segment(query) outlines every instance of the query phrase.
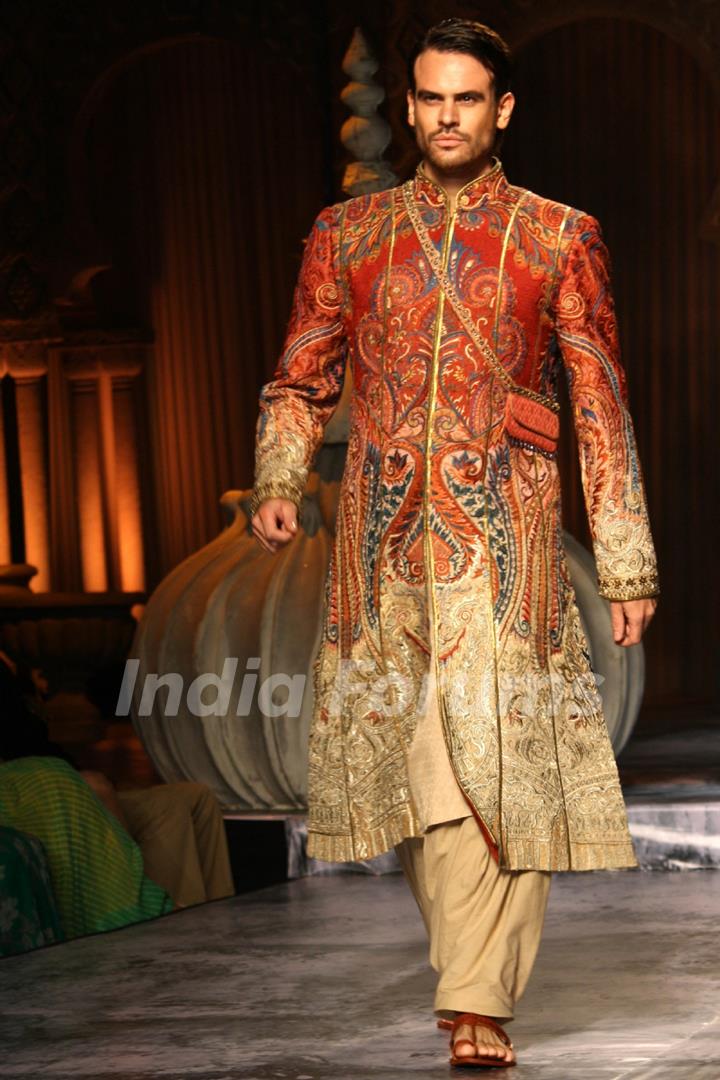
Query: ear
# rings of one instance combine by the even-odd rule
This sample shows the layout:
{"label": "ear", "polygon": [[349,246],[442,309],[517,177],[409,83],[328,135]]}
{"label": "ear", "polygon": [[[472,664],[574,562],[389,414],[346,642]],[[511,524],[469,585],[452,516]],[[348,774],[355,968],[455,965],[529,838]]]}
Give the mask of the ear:
{"label": "ear", "polygon": [[408,116],[408,122],[411,127],[415,127],[415,98],[413,92],[409,89],[407,92]]}
{"label": "ear", "polygon": [[503,95],[498,104],[497,109],[497,116],[496,127],[502,130],[508,127],[515,103],[514,95],[508,91]]}

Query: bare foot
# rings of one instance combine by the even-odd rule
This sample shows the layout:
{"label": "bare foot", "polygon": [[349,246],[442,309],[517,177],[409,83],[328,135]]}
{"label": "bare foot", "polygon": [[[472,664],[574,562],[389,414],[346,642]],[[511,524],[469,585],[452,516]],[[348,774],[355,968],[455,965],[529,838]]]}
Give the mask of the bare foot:
{"label": "bare foot", "polygon": [[464,1057],[480,1057],[497,1058],[501,1060],[516,1061],[514,1051],[503,1043],[499,1035],[492,1028],[480,1022],[473,1025],[469,1024],[463,1024],[456,1029],[453,1038],[453,1053],[456,1058],[460,1059]]}

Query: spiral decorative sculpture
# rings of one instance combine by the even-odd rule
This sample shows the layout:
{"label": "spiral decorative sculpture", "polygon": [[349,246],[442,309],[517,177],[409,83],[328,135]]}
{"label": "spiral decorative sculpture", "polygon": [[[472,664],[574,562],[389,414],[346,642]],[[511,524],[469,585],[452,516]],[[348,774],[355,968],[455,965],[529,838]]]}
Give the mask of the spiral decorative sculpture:
{"label": "spiral decorative sculpture", "polygon": [[353,114],[342,126],[340,136],[342,143],[355,159],[346,167],[342,187],[346,194],[354,196],[383,190],[396,184],[398,179],[382,156],[391,139],[391,126],[377,114],[377,108],[385,97],[385,90],[372,78],[379,67],[361,30],[356,28],[342,65],[343,71],[352,79],[341,93],[341,99]]}

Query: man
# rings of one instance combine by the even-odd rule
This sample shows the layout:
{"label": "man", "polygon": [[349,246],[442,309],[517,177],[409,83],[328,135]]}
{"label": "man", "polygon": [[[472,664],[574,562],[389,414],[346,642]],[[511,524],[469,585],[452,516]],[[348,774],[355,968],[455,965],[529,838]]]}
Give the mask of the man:
{"label": "man", "polygon": [[509,52],[503,40],[482,24],[452,18],[428,31],[411,58],[408,111],[423,158],[415,177],[400,187],[326,208],[317,218],[306,247],[285,349],[272,381],[261,389],[252,526],[260,545],[273,553],[292,538],[309,467],[340,394],[346,363],[353,375],[349,441],[326,591],[323,636],[314,669],[315,709],[309,752],[309,853],[326,860],[362,859],[395,847],[427,926],[432,963],[439,975],[434,1011],[451,1031],[452,1064],[510,1065],[516,1058],[504,1028],[527,981],[538,947],[552,871],[636,866],[621,789],[563,550],[557,460],[557,382],[563,366],[567,375],[601,595],[610,601],[614,640],[625,647],[638,642],[654,612],[659,591],[656,562],[617,337],[606,250],[595,218],[510,184],[493,152],[513,113]]}

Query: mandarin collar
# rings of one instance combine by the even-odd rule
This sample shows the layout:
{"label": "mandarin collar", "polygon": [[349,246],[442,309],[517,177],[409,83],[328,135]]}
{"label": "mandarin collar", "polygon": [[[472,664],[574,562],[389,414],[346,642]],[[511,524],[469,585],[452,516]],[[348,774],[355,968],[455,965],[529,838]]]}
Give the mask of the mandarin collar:
{"label": "mandarin collar", "polygon": [[[500,158],[493,157],[490,169],[463,186],[458,193],[456,200],[456,207],[464,209],[473,209],[483,201],[492,200],[508,185]],[[422,161],[417,168],[414,179],[414,193],[416,199],[422,199],[435,206],[441,206],[447,204],[447,195],[446,190],[424,173]]]}

